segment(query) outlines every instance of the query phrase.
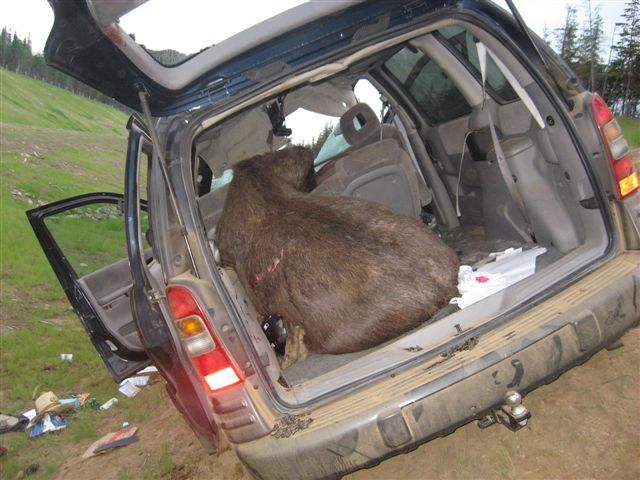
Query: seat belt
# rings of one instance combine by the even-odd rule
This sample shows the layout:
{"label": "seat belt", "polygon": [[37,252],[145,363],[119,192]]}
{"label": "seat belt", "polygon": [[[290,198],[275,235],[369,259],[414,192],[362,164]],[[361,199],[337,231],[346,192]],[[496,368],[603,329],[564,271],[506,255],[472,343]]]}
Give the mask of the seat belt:
{"label": "seat belt", "polygon": [[492,118],[491,111],[486,102],[486,65],[487,47],[481,42],[476,42],[476,44],[482,79],[482,92],[483,102],[482,109],[486,109],[488,117],[491,137],[498,165],[508,191],[512,199],[522,214],[526,222],[529,223],[523,200],[517,187],[498,138],[494,122]]}
{"label": "seat belt", "polygon": [[533,118],[541,129],[545,129],[546,125],[540,113],[536,107],[533,101],[524,88],[520,84],[513,74],[495,54],[494,52],[485,46],[485,49],[507,81],[530,113]]}

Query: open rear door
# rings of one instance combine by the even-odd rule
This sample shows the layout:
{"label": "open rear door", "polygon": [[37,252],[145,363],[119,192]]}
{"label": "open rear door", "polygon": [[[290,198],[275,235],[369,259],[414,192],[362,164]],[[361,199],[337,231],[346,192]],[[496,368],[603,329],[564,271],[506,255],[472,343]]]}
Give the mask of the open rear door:
{"label": "open rear door", "polygon": [[127,257],[123,213],[123,195],[110,193],[95,193],[74,197],[46,205],[26,212],[32,227],[69,301],[85,328],[92,342],[117,383],[150,364],[140,339],[131,309],[130,296],[132,285],[131,271]]}

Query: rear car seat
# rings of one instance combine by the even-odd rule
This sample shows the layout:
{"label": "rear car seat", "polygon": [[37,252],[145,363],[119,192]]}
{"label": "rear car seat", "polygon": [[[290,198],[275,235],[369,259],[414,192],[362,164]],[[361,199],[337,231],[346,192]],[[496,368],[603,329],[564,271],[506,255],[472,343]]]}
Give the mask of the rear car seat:
{"label": "rear car seat", "polygon": [[419,218],[422,207],[430,202],[432,197],[431,193],[420,177],[407,151],[401,147],[400,134],[394,126],[381,124],[372,109],[366,104],[357,104],[346,112],[340,119],[340,127],[345,140],[350,146],[345,152],[325,164],[317,173],[317,185],[312,194],[353,196],[382,204],[401,214]]}

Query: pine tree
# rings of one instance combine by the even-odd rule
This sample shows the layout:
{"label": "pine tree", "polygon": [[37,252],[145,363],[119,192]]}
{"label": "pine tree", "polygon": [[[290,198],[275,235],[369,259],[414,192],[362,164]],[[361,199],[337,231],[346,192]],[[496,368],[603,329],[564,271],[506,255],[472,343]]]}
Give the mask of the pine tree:
{"label": "pine tree", "polygon": [[578,51],[576,71],[591,91],[595,90],[595,85],[599,85],[595,77],[602,73],[603,68],[600,62],[600,57],[603,34],[603,18],[598,9],[596,9],[595,14],[589,16],[589,20],[583,28],[578,41]]}
{"label": "pine tree", "polygon": [[578,59],[578,23],[576,19],[577,13],[577,8],[567,5],[566,9],[567,13],[564,27],[556,29],[554,33],[556,38],[556,44],[557,50],[562,58],[572,67],[576,66]]}
{"label": "pine tree", "polygon": [[7,57],[7,66],[10,70],[17,71],[19,70],[19,68],[21,57],[21,42],[19,38],[15,32],[14,32],[11,43],[8,50]]}
{"label": "pine tree", "polygon": [[326,122],[316,138],[314,138],[309,146],[315,156],[316,156],[324,144],[326,140],[333,131],[334,127],[330,122]]}
{"label": "pine tree", "polygon": [[552,32],[549,28],[547,24],[545,22],[543,29],[542,37],[544,41],[547,45],[551,45],[551,38]]}
{"label": "pine tree", "polygon": [[640,114],[638,110],[638,104],[640,100],[640,0],[631,0],[627,2],[623,15],[625,22],[618,44],[616,45],[617,53],[616,65],[617,75],[616,89],[620,95],[622,114],[630,116],[636,116]]}
{"label": "pine tree", "polygon": [[10,47],[11,43],[11,35],[7,28],[4,26],[0,35],[0,65],[5,66],[7,61],[8,51]]}
{"label": "pine tree", "polygon": [[46,78],[47,72],[47,68],[48,68],[42,55],[38,54],[32,58],[31,71],[31,76],[40,80],[50,81]]}

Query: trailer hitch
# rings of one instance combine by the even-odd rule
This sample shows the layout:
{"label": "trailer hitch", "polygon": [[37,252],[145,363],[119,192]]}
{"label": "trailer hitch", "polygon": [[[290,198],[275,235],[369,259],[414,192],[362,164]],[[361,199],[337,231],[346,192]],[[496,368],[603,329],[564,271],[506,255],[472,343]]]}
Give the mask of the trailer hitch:
{"label": "trailer hitch", "polygon": [[478,427],[484,429],[496,423],[502,424],[510,430],[514,432],[526,426],[531,416],[531,412],[522,404],[522,397],[520,393],[514,390],[506,391],[503,405],[499,408],[493,410],[483,417],[478,420]]}

